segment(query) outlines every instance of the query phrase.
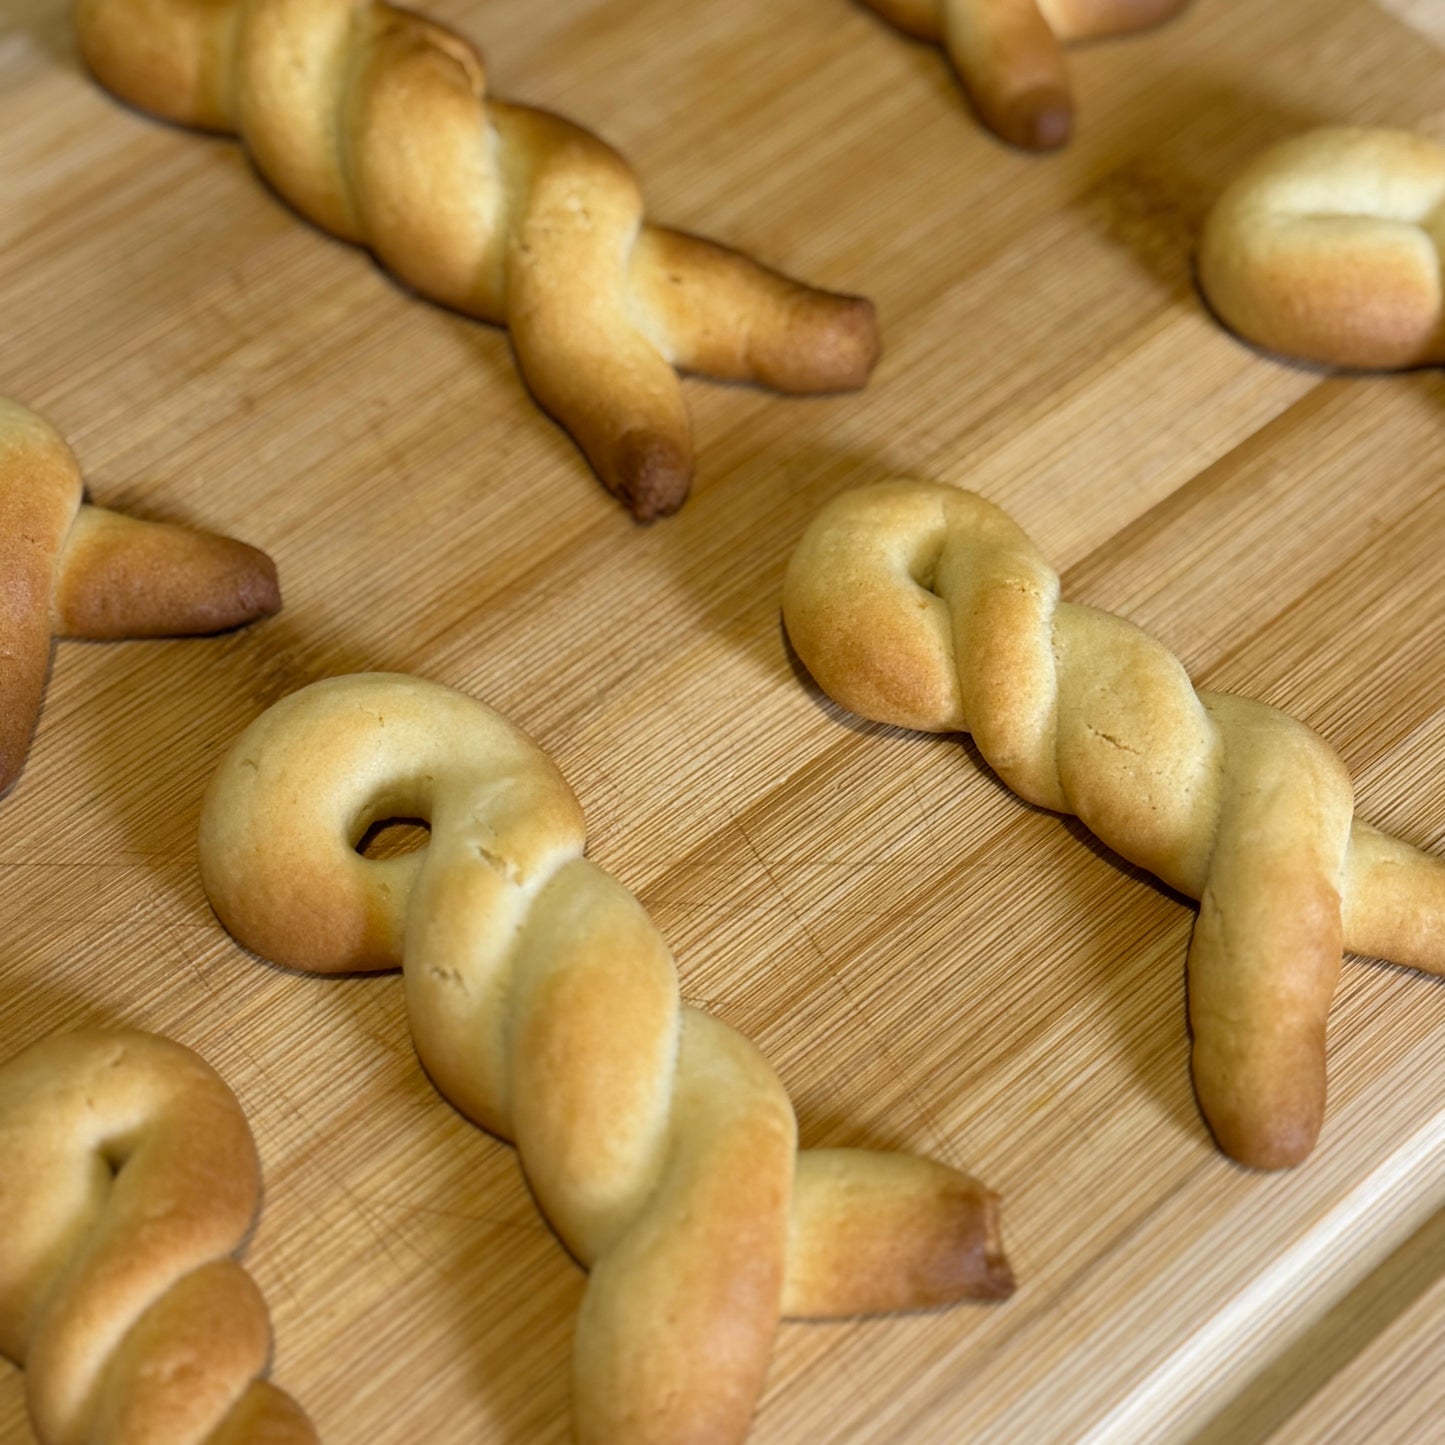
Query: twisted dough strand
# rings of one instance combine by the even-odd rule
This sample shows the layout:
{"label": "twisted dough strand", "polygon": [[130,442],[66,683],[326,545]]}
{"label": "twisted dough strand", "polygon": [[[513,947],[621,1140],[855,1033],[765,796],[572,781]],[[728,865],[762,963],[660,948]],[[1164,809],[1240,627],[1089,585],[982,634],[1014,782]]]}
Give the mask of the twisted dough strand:
{"label": "twisted dough strand", "polygon": [[12,785],[23,764],[42,702],[53,637],[115,639],[217,632],[277,611],[280,602],[275,570],[269,558],[252,547],[223,537],[174,526],[138,521],[82,502],[83,483],[73,454],[56,432],[36,414],[0,396],[0,794]]}
{"label": "twisted dough strand", "polygon": [[1211,210],[1201,240],[1197,269],[1202,290],[1219,318],[1245,339],[1282,354],[1337,366],[1391,369],[1445,361],[1445,145],[1403,131],[1341,127],[1315,130],[1268,149],[1229,185]]}
{"label": "twisted dough strand", "polygon": [[1184,8],[1189,0],[862,0],[903,32],[943,47],[985,125],[1009,143],[1028,149],[1050,149],[1066,143],[1073,130],[1073,105],[1064,52],[1064,44],[1135,32],[1165,21]]}
{"label": "twisted dough strand", "polygon": [[636,178],[619,155],[586,130],[547,112],[488,99],[481,57],[465,41],[421,17],[377,0],[79,0],[76,13],[82,53],[99,81],[123,100],[178,123],[240,137],[266,179],[302,214],[334,235],[369,248],[386,268],[430,300],[509,328],[519,365],[537,400],[573,435],[603,482],[643,520],[673,512],[684,500],[692,472],[691,432],[674,367],[804,394],[863,386],[878,352],[871,304],[805,287],[710,242],[645,223]]}
{"label": "twisted dough strand", "polygon": [[839,496],[810,526],[790,564],[783,597],[787,632],[801,659],[827,694],[863,717],[931,732],[970,732],[984,757],[1008,786],[1034,805],[1076,815],[1111,848],[1201,903],[1188,968],[1194,1080],[1201,1107],[1222,1148],[1241,1162],[1266,1169],[1296,1164],[1311,1151],[1322,1123],[1325,1100],[1325,1034],[1342,948],[1445,974],[1445,863],[1354,820],[1351,782],[1339,757],[1314,732],[1275,709],[1231,695],[1195,691],[1180,663],[1155,639],[1111,614],[1059,601],[1059,578],[1012,519],[976,495],[927,482],[896,481]]}
{"label": "twisted dough strand", "polygon": [[23,1368],[31,1419],[40,1445],[315,1445],[316,1432],[291,1398],[262,1379],[271,1349],[267,1308],[249,1275],[230,1257],[242,1246],[259,1204],[259,1168],[253,1141],[236,1100],[216,1074],[191,1051],[162,1038],[127,1030],[94,1030],[50,1037],[0,1066],[0,1219],[0,1352]]}
{"label": "twisted dough strand", "polygon": [[[780,1315],[839,1316],[1006,1295],[1013,1285],[997,1239],[996,1200],[977,1182],[924,1159],[853,1150],[797,1151],[793,1107],[772,1069],[749,1041],[709,1015],[681,1005],[673,960],[651,920],[622,885],[583,858],[584,824],[576,799],[546,755],[492,710],[450,689],[404,676],[365,675],[313,684],[270,708],[233,745],[206,795],[199,845],[204,886],[221,920],[239,941],[273,961],[321,972],[403,966],[409,1021],[420,1059],[440,1090],[468,1117],[515,1145],[538,1203],[570,1251],[592,1271],[576,1329],[574,1422],[579,1439],[603,1442],[738,1441],[746,1434]],[[426,849],[380,862],[359,857],[354,846],[374,820],[404,816],[431,820]]]}

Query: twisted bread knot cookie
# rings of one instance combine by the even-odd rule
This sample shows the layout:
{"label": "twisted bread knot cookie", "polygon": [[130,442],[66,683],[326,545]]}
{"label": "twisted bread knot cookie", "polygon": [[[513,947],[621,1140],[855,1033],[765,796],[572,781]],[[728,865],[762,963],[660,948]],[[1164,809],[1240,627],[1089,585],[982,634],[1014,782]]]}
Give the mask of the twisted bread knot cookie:
{"label": "twisted bread knot cookie", "polygon": [[488,99],[482,59],[465,41],[417,15],[375,0],[79,0],[76,13],[82,53],[99,81],[123,100],[175,122],[240,137],[263,175],[303,215],[337,236],[370,249],[387,269],[430,300],[509,328],[519,364],[536,399],[572,434],[606,486],[644,520],[674,511],[686,497],[692,469],[690,428],[674,367],[804,394],[862,387],[879,351],[871,303],[807,288],[712,243],[644,223],[637,181],[620,156],[592,134],[552,114]]}
{"label": "twisted bread knot cookie", "polygon": [[0,396],[0,794],[10,787],[22,767],[41,704],[53,637],[111,639],[212,633],[276,612],[280,602],[274,566],[264,553],[231,539],[169,525],[137,521],[82,502],[83,485],[74,456],[59,435],[37,415]]}
{"label": "twisted bread knot cookie", "polygon": [[[440,685],[389,674],[321,681],[276,704],[242,735],[223,762],[205,800],[199,845],[204,886],[221,920],[238,940],[270,960],[323,973],[403,965],[410,1026],[421,1061],[443,1094],[473,1121],[517,1145],[528,1180],[546,1217],[591,1276],[578,1321],[574,1366],[576,1436],[595,1442],[738,1441],[746,1434],[779,1315],[841,1316],[1008,1295],[1013,1284],[998,1241],[996,1199],[977,1182],[924,1159],[852,1150],[797,1151],[794,1110],[762,1054],[727,1025],[680,1003],[673,961],[654,925],[628,890],[583,858],[584,826],[578,803],[557,769],[525,736],[484,705]],[[359,857],[354,846],[375,820],[406,816],[431,820],[426,849],[382,861]]]}
{"label": "twisted bread knot cookie", "polygon": [[240,1106],[220,1078],[198,1056],[171,1041],[139,1032],[94,1030],[50,1037],[0,1066],[0,1219],[0,1352],[23,1368],[31,1421],[42,1445],[315,1445],[315,1430],[291,1398],[262,1379],[271,1349],[267,1307],[249,1276],[231,1257],[242,1245],[259,1205],[260,1179],[255,1147]]}
{"label": "twisted bread knot cookie", "polygon": [[864,717],[930,732],[966,731],[1007,786],[1037,806],[1076,815],[1113,850],[1201,903],[1188,967],[1194,1079],[1201,1107],[1222,1148],[1243,1163],[1267,1169],[1298,1163],[1314,1147],[1325,1108],[1325,1026],[1344,948],[1445,974],[1445,863],[1354,820],[1351,782],[1338,756],[1314,732],[1271,707],[1225,694],[1196,693],[1180,663],[1157,641],[1117,616],[1059,601],[1059,578],[1012,519],[978,496],[929,482],[897,481],[848,493],[827,506],[807,531],[789,566],[783,602],[788,637],[827,695]]}
{"label": "twisted bread knot cookie", "polygon": [[868,5],[905,33],[944,47],[982,122],[1003,139],[1026,149],[1049,149],[1065,144],[1072,134],[1073,106],[1063,45],[1128,33],[1157,25],[1182,10],[1189,0],[863,0]]}
{"label": "twisted bread knot cookie", "polygon": [[1445,146],[1420,136],[1393,130],[1331,128],[1312,131],[1266,151],[1226,188],[1207,219],[1198,256],[1199,282],[1210,305],[1223,322],[1247,340],[1285,355],[1346,367],[1395,368],[1445,361]]}

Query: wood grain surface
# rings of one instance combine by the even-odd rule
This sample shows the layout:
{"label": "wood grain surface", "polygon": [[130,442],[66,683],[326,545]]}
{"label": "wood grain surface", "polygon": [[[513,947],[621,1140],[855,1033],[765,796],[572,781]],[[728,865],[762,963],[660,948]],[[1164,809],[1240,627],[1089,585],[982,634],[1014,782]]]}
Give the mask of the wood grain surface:
{"label": "wood grain surface", "polygon": [[[1215,1152],[1189,1090],[1183,970],[1192,910],[1056,817],[1020,805],[961,743],[856,723],[819,696],[791,661],[778,620],[782,567],[802,528],[829,495],[900,470],[972,486],[1013,511],[1063,573],[1068,596],[1121,612],[1169,642],[1200,682],[1275,702],[1321,730],[1353,769],[1363,817],[1445,852],[1444,373],[1335,377],[1252,352],[1214,325],[1191,286],[1190,248],[1208,201],[1235,167],[1269,142],[1327,120],[1399,124],[1445,139],[1445,62],[1404,14],[1364,0],[1204,0],[1157,34],[1073,51],[1080,138],[1046,160],[1007,151],[973,123],[937,51],[906,42],[846,0],[432,0],[432,10],[485,45],[494,89],[583,119],[630,156],[657,219],[730,241],[809,280],[875,297],[888,349],[866,394],[817,401],[689,382],[700,462],[693,499],[677,519],[639,530],[523,393],[503,334],[412,300],[358,253],[301,224],[254,177],[236,146],[157,125],[112,103],[80,70],[64,0],[6,0],[0,20],[0,389],[45,413],[76,445],[97,500],[149,517],[188,521],[265,546],[279,562],[286,607],[276,620],[218,640],[60,646],[30,764],[0,812],[0,1057],[57,1028],[118,1021],[170,1034],[204,1053],[240,1095],[258,1135],[268,1196],[247,1260],[274,1312],[277,1374],[334,1442],[532,1442],[566,1438],[571,1330],[584,1279],[537,1214],[511,1150],[466,1124],[432,1091],[409,1045],[399,978],[301,978],[263,965],[231,943],[207,908],[194,864],[198,801],[221,750],[264,706],[311,679],[369,667],[411,671],[467,689],[507,713],[556,757],[585,804],[593,857],[641,896],[675,949],[686,995],[757,1040],[794,1094],[805,1142],[900,1146],[973,1170],[1000,1191],[1020,1291],[1007,1305],[780,1331],[755,1441],[1177,1441],[1209,1429],[1445,1203],[1445,983],[1348,960],[1333,1017],[1330,1112],[1317,1154],[1287,1177],[1246,1174]],[[1331,1382],[1289,1406],[1304,1439],[1362,1440],[1349,1425],[1439,1367],[1439,1285],[1366,1313]],[[27,1442],[20,1375],[0,1366],[0,1440]]]}

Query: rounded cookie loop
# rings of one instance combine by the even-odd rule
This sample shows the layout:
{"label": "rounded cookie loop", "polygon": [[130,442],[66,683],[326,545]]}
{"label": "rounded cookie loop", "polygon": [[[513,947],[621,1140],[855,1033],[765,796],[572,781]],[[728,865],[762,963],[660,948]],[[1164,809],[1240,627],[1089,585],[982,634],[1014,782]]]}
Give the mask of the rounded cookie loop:
{"label": "rounded cookie loop", "polygon": [[1315,130],[1273,147],[1254,160],[1221,194],[1206,221],[1196,263],[1201,291],[1219,319],[1244,339],[1282,355],[1345,368],[1393,369],[1445,362],[1445,145],[1404,131],[1344,127]]}
{"label": "rounded cookie loop", "polygon": [[235,1259],[257,1211],[261,1184],[255,1146],[240,1107],[221,1079],[193,1052],[165,1039],[131,1030],[90,1030],[50,1037],[0,1065],[0,1219],[0,1352],[24,1369],[27,1403],[39,1445],[260,1445],[315,1445],[316,1433],[294,1400],[263,1380],[270,1351],[269,1316],[257,1288]]}
{"label": "rounded cookie loop", "polygon": [[969,731],[987,762],[1014,791],[1038,806],[1076,815],[1111,849],[1201,903],[1188,964],[1193,1076],[1201,1108],[1222,1149],[1244,1164],[1271,1169],[1301,1162],[1316,1141],[1324,1116],[1326,1023],[1344,948],[1445,974],[1445,862],[1354,820],[1351,782],[1340,758],[1311,730],[1271,707],[1226,694],[1196,692],[1181,664],[1162,644],[1119,617],[1059,600],[1059,579],[1017,524],[983,498],[944,485],[902,479],[841,495],[810,525],[789,565],[782,609],[791,643],[823,691],[852,711],[878,721],[935,732]]}
{"label": "rounded cookie loop", "polygon": [[1073,102],[1064,50],[1066,44],[1132,33],[1160,24],[1182,10],[1190,0],[862,0],[867,5],[905,33],[943,47],[978,114],[988,128],[1007,142],[1026,149],[1047,150],[1066,144],[1073,130]]}
{"label": "rounded cookie loop", "polygon": [[83,57],[101,83],[128,103],[178,123],[239,137],[265,179],[303,215],[332,234],[368,248],[389,271],[429,300],[510,329],[518,365],[537,401],[572,435],[605,485],[643,521],[673,512],[685,498],[693,469],[690,426],[675,368],[804,394],[861,388],[879,354],[871,303],[807,287],[716,244],[647,223],[635,176],[620,156],[590,132],[550,113],[489,98],[482,58],[466,41],[411,11],[374,0],[78,0],[76,19]]}
{"label": "rounded cookie loop", "polygon": [[[220,766],[203,805],[200,845],[203,884],[222,922],[239,941],[278,963],[323,972],[403,966],[410,1025],[420,1059],[441,1092],[475,1122],[516,1145],[538,1204],[571,1252],[592,1271],[577,1325],[574,1418],[579,1439],[605,1441],[741,1440],[746,1433],[780,1315],[837,1316],[1007,1295],[1013,1285],[998,1239],[996,1198],[969,1177],[922,1159],[856,1150],[797,1151],[794,1109],[774,1072],[750,1042],[718,1020],[681,1003],[673,960],[651,920],[627,889],[583,858],[584,826],[579,804],[555,766],[528,738],[486,706],[446,687],[401,675],[364,675],[321,681],[277,703],[241,735]],[[388,861],[362,858],[355,847],[372,823],[394,816],[426,820],[431,832],[424,848]]]}
{"label": "rounded cookie loop", "polygon": [[264,553],[231,539],[176,526],[135,520],[84,502],[81,474],[69,446],[46,421],[17,403],[0,396],[0,795],[12,785],[22,769],[41,707],[53,638],[117,639],[206,634],[226,630],[275,612],[280,604],[275,567]]}

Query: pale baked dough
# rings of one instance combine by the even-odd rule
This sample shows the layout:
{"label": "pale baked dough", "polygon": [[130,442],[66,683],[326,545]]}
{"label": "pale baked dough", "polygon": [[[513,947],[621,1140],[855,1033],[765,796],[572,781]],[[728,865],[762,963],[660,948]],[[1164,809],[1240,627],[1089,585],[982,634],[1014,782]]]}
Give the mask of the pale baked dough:
{"label": "pale baked dough", "polygon": [[1445,306],[1441,300],[1445,252],[1445,145],[1407,131],[1327,127],[1294,138],[1260,154],[1222,193],[1207,219],[1198,254],[1198,278],[1205,297],[1220,320],[1248,341],[1284,355],[1342,367],[1392,369],[1445,361]]}
{"label": "pale baked dough", "polygon": [[230,539],[176,526],[139,521],[82,502],[83,484],[73,453],[52,427],[21,405],[0,396],[0,794],[13,784],[23,765],[43,697],[53,637],[107,639],[192,635],[221,631],[275,612],[280,604],[275,568],[265,553]]}
{"label": "pale baked dough", "polygon": [[862,387],[879,351],[871,303],[805,287],[720,246],[645,222],[638,183],[623,158],[591,133],[553,114],[489,98],[482,58],[466,41],[418,15],[375,0],[79,0],[76,16],[82,54],[100,82],[128,103],[178,123],[240,137],[262,175],[305,217],[343,239],[365,246],[399,279],[433,301],[508,328],[523,376],[539,403],[571,433],[606,486],[644,520],[674,511],[686,497],[693,466],[690,427],[674,368],[806,394]]}
{"label": "pale baked dough", "polygon": [[1064,51],[1065,44],[1130,33],[1156,25],[1181,11],[1190,0],[862,0],[903,32],[943,47],[985,126],[1010,143],[1029,149],[1049,149],[1066,143],[1073,129],[1073,104]]}
{"label": "pale baked dough", "polygon": [[1326,1023],[1343,949],[1445,974],[1445,863],[1354,819],[1351,781],[1341,760],[1315,732],[1271,707],[1222,693],[1196,693],[1180,663],[1163,645],[1121,618],[1059,600],[1059,579],[1019,527],[1000,510],[972,493],[928,482],[901,480],[846,493],[827,506],[806,532],[788,568],[783,599],[787,636],[826,694],[865,718],[932,732],[967,732],[1007,786],[1036,806],[1076,815],[1114,851],[1201,903],[1187,965],[1194,1080],[1201,1107],[1220,1145],[1238,1161],[1266,1169],[1296,1164],[1313,1148],[1324,1115]]}
{"label": "pale baked dough", "polygon": [[[996,1198],[971,1178],[917,1157],[852,1150],[797,1151],[794,1110],[777,1076],[755,1047],[720,1020],[680,1002],[674,962],[651,920],[627,889],[583,858],[584,822],[576,799],[551,760],[493,710],[449,688],[410,677],[374,674],[317,682],[273,706],[243,733],[223,761],[204,802],[199,852],[204,887],[223,923],[238,940],[270,960],[318,973],[403,967],[409,1020],[420,1059],[437,1086],[468,1118],[515,1144],[538,1203],[569,1250],[592,1271],[577,1323],[573,1415],[578,1439],[599,1442],[739,1441],[746,1434],[780,1315],[831,1317],[941,1305],[965,1297],[1003,1297],[1013,1286],[998,1238]],[[391,816],[431,821],[425,849],[379,862],[354,851],[368,826]]]}
{"label": "pale baked dough", "polygon": [[192,1051],[160,1037],[128,1030],[90,1030],[46,1038],[0,1066],[0,1352],[23,1369],[30,1419],[40,1445],[313,1445],[317,1434],[293,1399],[263,1379],[271,1346],[268,1308],[250,1277],[232,1257],[245,1241],[260,1202],[260,1175],[255,1147],[240,1106],[220,1078]]}

